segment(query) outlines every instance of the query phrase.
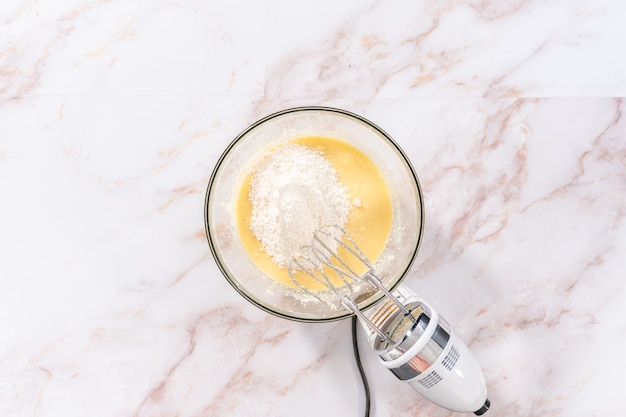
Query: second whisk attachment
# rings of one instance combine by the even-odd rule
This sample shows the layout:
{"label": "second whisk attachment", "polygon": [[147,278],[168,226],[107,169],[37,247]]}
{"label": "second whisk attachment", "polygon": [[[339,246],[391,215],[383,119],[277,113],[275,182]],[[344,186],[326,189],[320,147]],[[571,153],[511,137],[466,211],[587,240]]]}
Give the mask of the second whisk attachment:
{"label": "second whisk attachment", "polygon": [[[401,380],[406,382],[424,397],[445,408],[459,412],[473,412],[477,415],[483,415],[489,408],[486,385],[482,370],[467,347],[453,331],[449,324],[427,303],[407,287],[401,286],[392,291],[387,290],[377,275],[373,265],[347,233],[337,226],[327,226],[315,232],[310,245],[301,248],[291,259],[288,269],[289,275],[294,284],[322,302],[333,304],[337,309],[342,306],[357,315],[380,362]],[[380,291],[384,296],[377,306],[366,312],[359,309],[357,298],[364,292],[370,293]],[[306,284],[311,281],[317,284],[317,290]]]}
{"label": "second whisk attachment", "polygon": [[[358,308],[357,299],[363,293],[370,293],[379,291],[384,295],[385,299],[393,304],[395,309],[400,311],[408,318],[412,319],[411,311],[402,304],[383,284],[376,274],[373,265],[348,233],[336,226],[331,225],[321,228],[314,232],[311,244],[300,248],[292,257],[288,267],[288,271],[291,281],[298,287],[319,300],[336,308],[342,306],[358,316],[367,327],[388,343],[394,343],[389,334],[385,332]],[[313,290],[302,281],[306,279],[311,279],[322,287],[326,292],[330,291],[331,297],[326,294],[323,298],[320,291]]]}

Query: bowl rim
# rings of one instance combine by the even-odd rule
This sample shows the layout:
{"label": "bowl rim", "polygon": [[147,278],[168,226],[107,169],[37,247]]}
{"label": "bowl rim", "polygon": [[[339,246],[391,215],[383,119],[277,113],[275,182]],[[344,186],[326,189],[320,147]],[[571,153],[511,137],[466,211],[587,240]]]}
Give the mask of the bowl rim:
{"label": "bowl rim", "polygon": [[[219,251],[214,241],[209,220],[211,195],[215,181],[224,161],[238,142],[244,138],[247,134],[259,126],[273,119],[293,113],[304,112],[326,112],[341,115],[355,120],[371,128],[391,145],[404,161],[413,179],[419,201],[419,228],[415,245],[411,256],[399,278],[388,290],[396,289],[406,277],[415,261],[421,245],[424,231],[424,205],[422,189],[417,175],[409,158],[396,141],[380,127],[366,118],[350,111],[334,107],[322,106],[300,106],[282,109],[259,119],[240,132],[226,147],[216,162],[208,182],[204,202],[204,221],[206,237],[214,260],[220,271],[232,287],[245,299],[258,308],[275,316],[298,322],[317,323],[336,321],[351,317],[355,314],[347,311],[343,314],[321,318],[300,317],[291,315],[274,310],[260,302],[245,291],[231,275],[226,266],[222,263]],[[380,295],[366,305],[361,307],[360,310],[367,310],[382,300],[385,295]]]}

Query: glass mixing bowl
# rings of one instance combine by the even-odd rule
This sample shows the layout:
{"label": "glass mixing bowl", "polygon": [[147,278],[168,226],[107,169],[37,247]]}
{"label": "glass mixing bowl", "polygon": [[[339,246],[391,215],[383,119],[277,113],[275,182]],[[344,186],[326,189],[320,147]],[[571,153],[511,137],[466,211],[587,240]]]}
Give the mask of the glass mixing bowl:
{"label": "glass mixing bowl", "polygon": [[[281,284],[265,274],[254,263],[241,243],[235,217],[236,201],[243,178],[260,156],[279,143],[304,136],[322,136],[344,141],[360,150],[374,162],[386,180],[393,204],[393,217],[390,237],[381,255],[375,264],[377,274],[387,289],[393,289],[402,281],[414,260],[420,244],[423,228],[423,212],[422,195],[418,179],[406,155],[388,134],[367,119],[341,109],[322,107],[300,107],[281,111],[268,116],[251,125],[233,140],[220,157],[209,181],[205,201],[205,226],[210,248],[220,270],[233,287],[246,299],[263,310],[284,318],[308,322],[331,321],[345,318],[353,315],[348,310],[334,307],[311,296],[299,289]],[[374,305],[384,297],[380,292],[371,291],[360,295],[357,301],[360,309],[364,310]]]}

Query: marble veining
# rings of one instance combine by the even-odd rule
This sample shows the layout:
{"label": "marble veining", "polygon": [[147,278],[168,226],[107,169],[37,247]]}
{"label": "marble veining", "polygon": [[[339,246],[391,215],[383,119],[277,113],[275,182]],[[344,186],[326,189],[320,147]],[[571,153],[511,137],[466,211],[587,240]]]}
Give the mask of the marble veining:
{"label": "marble veining", "polygon": [[[364,397],[353,362],[349,321],[305,325],[270,316],[244,301],[222,277],[209,251],[203,224],[204,193],[215,162],[228,143],[251,122],[274,111],[303,104],[341,107],[369,118],[394,137],[412,161],[424,191],[426,218],[423,244],[405,283],[435,305],[472,349],[485,371],[492,407],[487,416],[626,416],[620,401],[626,339],[624,264],[626,257],[626,75],[626,3],[614,1],[344,1],[292,2],[277,0],[123,2],[118,0],[46,2],[9,0],[0,11],[0,416],[333,416],[362,415]],[[363,352],[373,394],[372,417],[447,416],[455,414],[428,403]]]}

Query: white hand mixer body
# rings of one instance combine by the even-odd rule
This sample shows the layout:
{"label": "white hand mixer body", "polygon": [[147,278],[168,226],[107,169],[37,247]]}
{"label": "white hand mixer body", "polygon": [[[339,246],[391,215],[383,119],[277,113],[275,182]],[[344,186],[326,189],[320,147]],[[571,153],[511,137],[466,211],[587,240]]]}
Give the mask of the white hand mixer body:
{"label": "white hand mixer body", "polygon": [[404,285],[393,291],[393,296],[411,311],[409,317],[397,309],[392,301],[386,300],[369,313],[370,321],[393,339],[399,338],[398,342],[391,344],[370,329],[370,323],[360,321],[368,334],[368,338],[382,364],[401,380],[406,382],[419,393],[426,398],[442,407],[459,412],[473,412],[478,415],[485,413],[489,407],[486,384],[481,368],[465,344],[455,333],[444,319],[428,304]]}
{"label": "white hand mixer body", "polygon": [[[311,245],[304,247],[292,258],[289,270],[292,281],[305,291],[316,297],[316,291],[309,290],[302,283],[297,272],[301,271],[335,294],[338,308],[344,307],[357,315],[380,362],[401,380],[406,382],[424,397],[438,405],[456,412],[471,412],[482,416],[489,408],[486,384],[481,368],[467,347],[453,331],[447,322],[427,303],[406,287],[401,286],[389,292],[375,274],[373,266],[350,237],[343,230],[329,225],[317,231],[314,236]],[[354,289],[365,281],[376,290],[384,293],[384,299],[370,311],[361,311],[355,301],[359,295]],[[354,260],[363,265],[367,272],[359,274],[354,271]],[[337,255],[337,248],[342,248],[342,258]],[[328,304],[328,297],[318,298]]]}

